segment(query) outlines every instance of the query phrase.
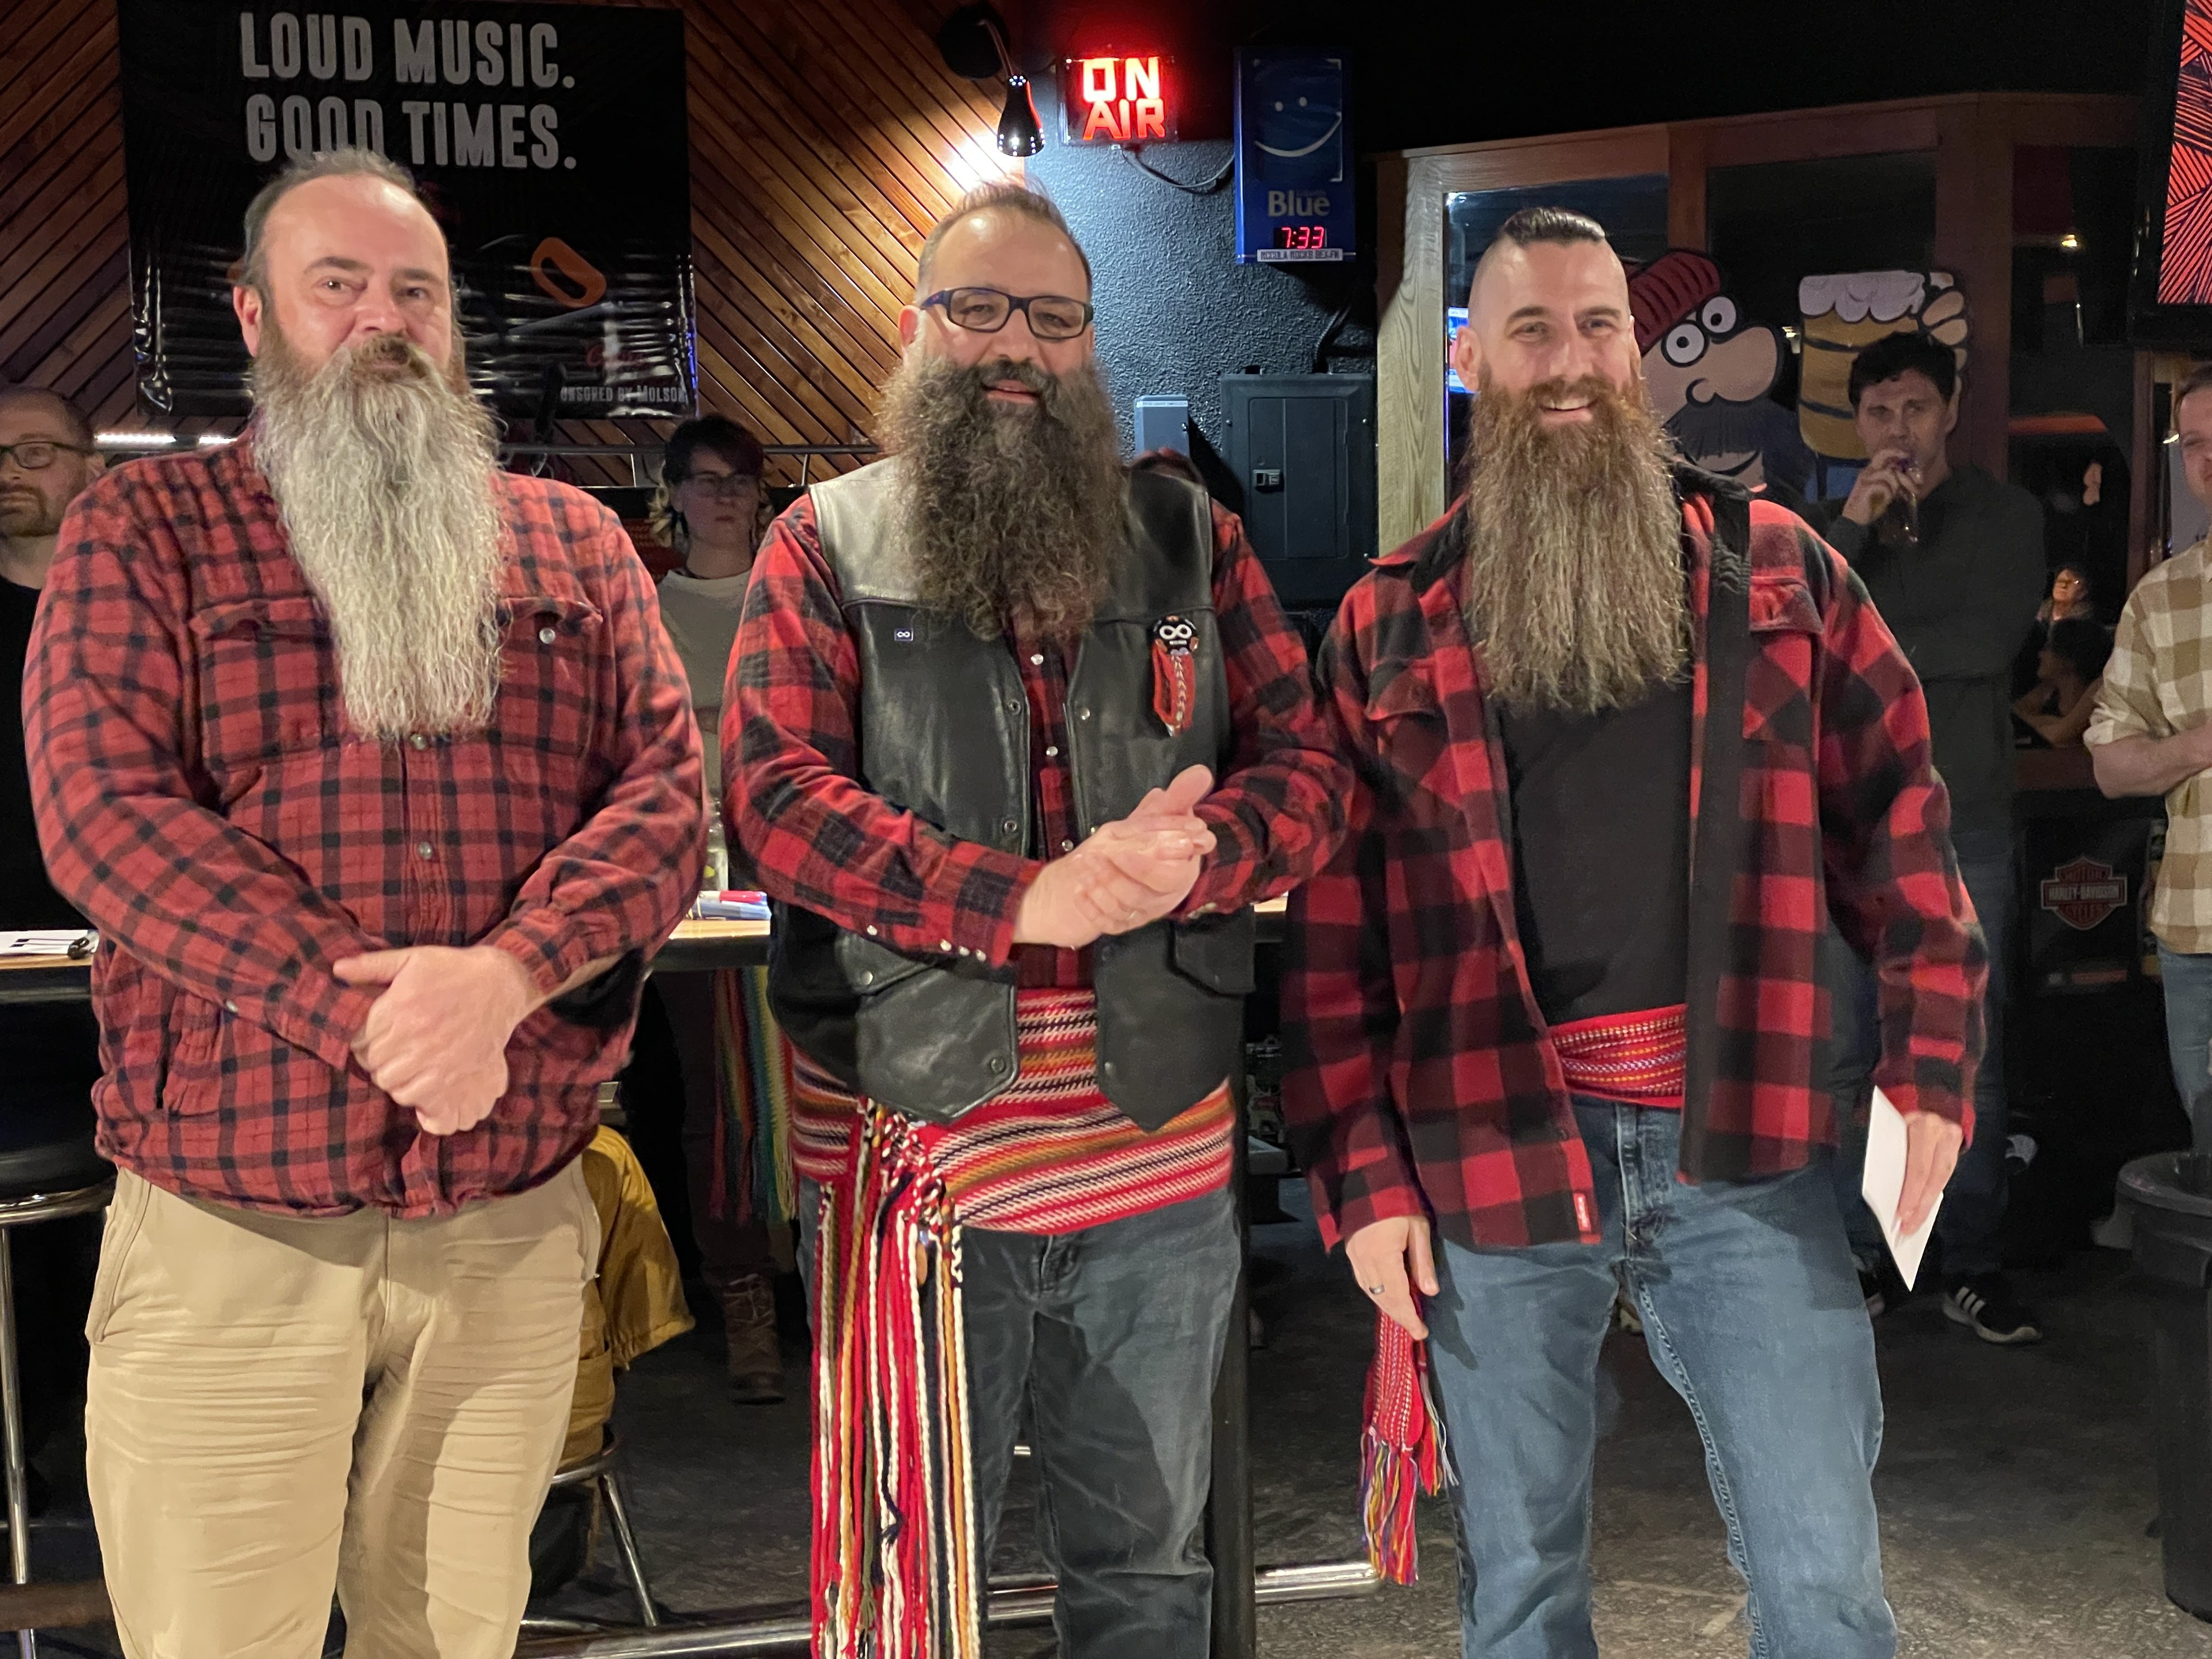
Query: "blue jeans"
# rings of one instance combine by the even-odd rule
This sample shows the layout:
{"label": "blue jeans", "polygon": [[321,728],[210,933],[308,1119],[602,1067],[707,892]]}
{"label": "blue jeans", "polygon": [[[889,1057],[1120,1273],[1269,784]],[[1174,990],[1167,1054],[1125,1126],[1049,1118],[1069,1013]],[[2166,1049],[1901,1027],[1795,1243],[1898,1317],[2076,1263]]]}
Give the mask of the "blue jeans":
{"label": "blue jeans", "polygon": [[[1947,1278],[1996,1272],[2002,1267],[2002,1225],[2007,1203],[2008,1130],[2002,1031],[2015,878],[2011,836],[2004,830],[1957,830],[1952,836],[1960,870],[1987,942],[1990,968],[1984,1006],[1986,1046],[1974,1085],[1974,1139],[1961,1150],[1935,1225]],[[1838,1120],[1839,1151],[1831,1167],[1853,1254],[1865,1266],[1879,1263],[1885,1246],[1880,1226],[1861,1194],[1867,1127],[1865,1118],[1881,1045],[1877,981],[1874,973],[1832,927],[1824,943],[1823,972],[1831,992],[1834,1030],[1827,1083]]]}
{"label": "blue jeans", "polygon": [[1747,1583],[1753,1659],[1893,1659],[1898,1638],[1882,1586],[1871,1475],[1881,1438],[1881,1409],[1871,1331],[1823,1167],[1753,1182],[1695,1186],[1677,1182],[1680,1115],[1576,1098],[1577,1118],[1595,1171],[1602,1242],[1485,1250],[1443,1242],[1437,1262],[1443,1291],[1429,1306],[1430,1352],[1460,1484],[1463,1650],[1466,1659],[1595,1659],[1589,1566],[1591,1472],[1597,1433],[1596,1371],[1620,1276],[1640,1309],[1651,1358],[1688,1405],[1705,1444],[1709,1480],[1727,1530],[1729,1557]]}
{"label": "blue jeans", "polygon": [[1038,1544],[1059,1584],[1054,1621],[1060,1659],[1207,1659],[1213,1574],[1199,1538],[1210,1486],[1212,1397],[1242,1258],[1231,1192],[1226,1188],[1147,1213],[1066,1234],[1046,1236],[970,1228],[964,1232],[963,1263],[978,1529],[988,1561],[1025,1404],[1039,1481]]}
{"label": "blue jeans", "polygon": [[2173,952],[2162,944],[2159,947],[2171,1064],[2180,1099],[2191,1121],[2194,1150],[2212,1153],[2212,955]]}

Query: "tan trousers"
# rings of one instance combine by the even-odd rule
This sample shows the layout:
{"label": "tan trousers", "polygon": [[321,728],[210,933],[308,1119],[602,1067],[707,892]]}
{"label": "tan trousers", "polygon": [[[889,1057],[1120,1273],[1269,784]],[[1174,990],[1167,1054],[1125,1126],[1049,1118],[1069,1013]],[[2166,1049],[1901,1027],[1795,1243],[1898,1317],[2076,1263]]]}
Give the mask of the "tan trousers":
{"label": "tan trousers", "polygon": [[313,1659],[321,1650],[334,1587],[348,1620],[348,1659],[507,1659],[529,1591],[528,1535],[556,1464],[575,1381],[584,1288],[597,1263],[599,1224],[581,1169],[574,1163],[541,1188],[432,1220],[394,1220],[375,1211],[316,1220],[270,1216],[187,1201],[123,1172],[108,1218],[88,1332],[92,1351],[87,1406],[88,1480],[119,1636],[130,1659]]}

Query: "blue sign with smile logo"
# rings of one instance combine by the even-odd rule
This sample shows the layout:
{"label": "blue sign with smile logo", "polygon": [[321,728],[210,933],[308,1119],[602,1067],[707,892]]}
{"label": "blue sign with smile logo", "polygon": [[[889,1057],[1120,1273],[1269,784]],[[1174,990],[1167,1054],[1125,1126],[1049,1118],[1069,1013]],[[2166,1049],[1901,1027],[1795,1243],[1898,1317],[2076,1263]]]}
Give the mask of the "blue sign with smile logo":
{"label": "blue sign with smile logo", "polygon": [[1355,256],[1356,204],[1349,124],[1347,64],[1340,54],[1261,48],[1238,52],[1235,102],[1237,258],[1240,263],[1286,264],[1343,261]]}

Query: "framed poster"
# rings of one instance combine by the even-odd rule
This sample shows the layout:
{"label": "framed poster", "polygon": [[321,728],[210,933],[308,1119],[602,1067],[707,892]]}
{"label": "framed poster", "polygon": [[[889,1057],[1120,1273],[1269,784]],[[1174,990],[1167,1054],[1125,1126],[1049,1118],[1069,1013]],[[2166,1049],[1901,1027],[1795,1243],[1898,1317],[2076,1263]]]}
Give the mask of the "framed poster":
{"label": "framed poster", "polygon": [[230,303],[245,207],[262,185],[292,161],[349,145],[376,150],[409,168],[447,236],[471,385],[503,413],[571,418],[689,415],[696,388],[683,15],[676,10],[556,4],[473,5],[457,10],[381,0],[350,0],[344,14],[292,11],[262,0],[118,0],[127,179],[139,391],[149,407],[171,415],[228,416],[246,412],[246,355]]}

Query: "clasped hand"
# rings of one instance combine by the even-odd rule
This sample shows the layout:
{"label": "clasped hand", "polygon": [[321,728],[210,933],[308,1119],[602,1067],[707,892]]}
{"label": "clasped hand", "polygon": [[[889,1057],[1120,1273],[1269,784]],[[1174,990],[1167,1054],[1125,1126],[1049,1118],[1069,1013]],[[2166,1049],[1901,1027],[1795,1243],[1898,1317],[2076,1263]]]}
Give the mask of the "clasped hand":
{"label": "clasped hand", "polygon": [[540,1000],[520,960],[496,948],[421,946],[372,952],[337,961],[331,970],[343,984],[383,988],[352,1044],[355,1056],[376,1085],[398,1104],[414,1111],[423,1131],[437,1136],[460,1133],[481,1122],[507,1089],[507,1045],[515,1029]]}
{"label": "clasped hand", "polygon": [[1152,790],[1127,817],[1101,826],[1072,851],[1048,863],[1024,894],[1015,923],[1014,942],[1082,949],[1103,936],[1133,932],[1170,914],[1186,900],[1215,841],[1212,831],[1194,810],[1213,786],[1209,769],[1196,765],[1178,775],[1164,789]]}

